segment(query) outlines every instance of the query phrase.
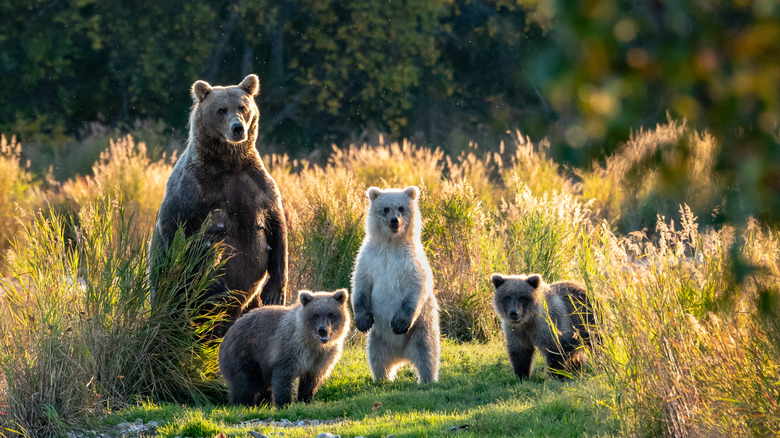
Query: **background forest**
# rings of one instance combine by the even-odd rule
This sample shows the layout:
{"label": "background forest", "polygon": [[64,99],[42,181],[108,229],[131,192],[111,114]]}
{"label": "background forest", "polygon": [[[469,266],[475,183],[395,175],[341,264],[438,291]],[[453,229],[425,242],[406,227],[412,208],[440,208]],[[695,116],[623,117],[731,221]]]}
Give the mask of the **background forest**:
{"label": "background forest", "polygon": [[[780,433],[780,6],[775,0],[691,0],[677,1],[586,0],[274,1],[219,2],[80,0],[0,0],[0,309],[0,436],[128,436],[117,426],[139,419],[153,436],[244,436],[251,431],[295,437],[327,431],[347,436],[451,436],[451,426],[462,436],[774,436]],[[290,241],[290,303],[298,290],[346,287],[364,231],[365,188],[420,185],[424,243],[442,312],[442,382],[418,387],[408,370],[394,383],[372,383],[365,363],[364,336],[352,330],[341,362],[311,405],[247,408],[225,406],[225,388],[216,367],[216,345],[193,342],[200,329],[188,324],[198,310],[172,300],[181,314],[148,305],[148,237],[174,162],[186,142],[191,83],[200,78],[216,84],[235,84],[252,71],[261,77],[261,138],[257,148],[283,195]],[[563,383],[551,380],[538,360],[531,380],[519,382],[509,368],[487,278],[493,273],[539,272],[548,281],[571,279],[582,282],[597,305],[598,329],[603,336],[584,375]],[[195,239],[178,239],[172,251],[184,261],[162,268],[173,298],[207,287],[215,271],[187,258]],[[257,420],[335,420],[330,426],[282,427]]]}
{"label": "background forest", "polygon": [[[777,3],[771,0],[677,1],[583,0],[569,3],[552,0],[485,1],[433,0],[335,2],[331,0],[222,2],[58,0],[0,1],[0,99],[0,132],[17,135],[34,167],[41,170],[58,160],[55,174],[61,178],[87,172],[100,150],[91,150],[91,158],[59,163],[75,142],[105,129],[126,131],[140,125],[181,141],[191,100],[186,90],[198,78],[217,84],[234,84],[251,71],[261,76],[262,149],[302,156],[346,141],[359,142],[380,131],[394,140],[406,139],[459,154],[471,140],[494,149],[508,131],[518,129],[534,138],[549,137],[553,158],[581,168],[605,157],[629,137],[631,130],[666,122],[667,112],[676,119],[686,118],[694,129],[709,129],[723,145],[717,163],[728,184],[742,188],[740,208],[728,213],[740,219],[753,212],[776,219],[780,210],[780,150],[777,146],[780,56],[780,21]],[[149,148],[170,147],[169,141]]]}

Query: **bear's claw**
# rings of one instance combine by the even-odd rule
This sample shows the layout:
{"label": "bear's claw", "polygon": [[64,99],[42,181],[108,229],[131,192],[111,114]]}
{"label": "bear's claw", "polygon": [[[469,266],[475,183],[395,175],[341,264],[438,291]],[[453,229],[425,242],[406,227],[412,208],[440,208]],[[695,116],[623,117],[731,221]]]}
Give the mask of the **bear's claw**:
{"label": "bear's claw", "polygon": [[411,319],[401,316],[397,315],[393,317],[391,323],[391,327],[394,333],[398,335],[404,334],[410,329],[411,323]]}
{"label": "bear's claw", "polygon": [[372,326],[374,322],[373,314],[369,313],[366,313],[362,315],[356,315],[355,319],[355,323],[358,330],[362,332],[368,331]]}

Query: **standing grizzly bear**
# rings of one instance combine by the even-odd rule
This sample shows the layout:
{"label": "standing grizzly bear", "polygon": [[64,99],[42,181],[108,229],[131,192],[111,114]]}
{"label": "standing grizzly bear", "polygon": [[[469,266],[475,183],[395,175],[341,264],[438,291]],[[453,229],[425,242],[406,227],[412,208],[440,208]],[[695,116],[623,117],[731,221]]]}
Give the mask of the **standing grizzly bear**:
{"label": "standing grizzly bear", "polygon": [[272,400],[278,407],[292,402],[294,379],[299,378],[297,401],[310,402],[320,385],[328,376],[339,359],[349,327],[349,317],[346,288],[331,293],[300,291],[299,296],[300,304],[292,307],[266,306],[254,310],[241,317],[228,331],[219,349],[219,366],[228,386],[230,404],[258,405]]}
{"label": "standing grizzly bear", "polygon": [[[585,289],[576,283],[564,281],[547,284],[536,274],[530,275],[504,276],[495,273],[491,278],[495,289],[494,300],[494,307],[501,319],[509,358],[515,373],[521,378],[529,377],[535,345],[546,358],[548,368],[559,378],[565,377],[560,371],[570,372],[579,370],[585,358],[585,352],[581,349],[582,345],[590,346],[589,328],[594,326],[595,322],[588,300]],[[554,325],[555,332],[550,325]]]}
{"label": "standing grizzly bear", "polygon": [[[186,236],[196,234],[206,220],[208,239],[222,242],[228,257],[220,276],[206,294],[206,298],[229,291],[238,296],[239,302],[228,308],[228,324],[238,318],[242,312],[258,306],[258,295],[263,304],[283,304],[287,275],[287,243],[285,218],[278,186],[266,170],[255,146],[258,134],[259,114],[255,101],[259,88],[257,75],[249,75],[237,86],[212,86],[203,81],[194,82],[191,91],[194,102],[191,112],[188,146],[177,162],[167,183],[165,195],[159,210],[151,242],[151,273],[168,247],[179,226],[184,226]],[[226,325],[214,331],[217,336],[225,335]]]}
{"label": "standing grizzly bear", "polygon": [[368,359],[374,380],[394,379],[397,367],[407,360],[415,366],[419,383],[438,381],[440,350],[438,305],[433,292],[432,272],[427,261],[420,238],[421,220],[417,202],[419,191],[417,187],[412,186],[403,190],[391,189],[383,191],[375,187],[368,188],[367,194],[371,202],[366,219],[366,235],[358,254],[352,278],[353,297],[352,302],[357,329],[364,332],[370,329],[367,344]]}

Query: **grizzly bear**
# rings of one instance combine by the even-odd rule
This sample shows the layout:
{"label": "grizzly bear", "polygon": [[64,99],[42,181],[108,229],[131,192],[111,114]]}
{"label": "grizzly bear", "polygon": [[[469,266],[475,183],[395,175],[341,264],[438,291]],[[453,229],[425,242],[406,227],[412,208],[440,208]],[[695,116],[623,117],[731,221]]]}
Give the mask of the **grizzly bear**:
{"label": "grizzly bear", "polygon": [[309,403],[320,385],[328,376],[339,359],[349,327],[349,315],[346,288],[331,293],[302,291],[298,294],[300,303],[292,307],[266,306],[254,310],[241,317],[230,328],[224,338],[219,351],[219,366],[228,386],[230,403],[253,406],[272,401],[278,407],[292,402],[294,379],[299,379],[297,400]]}
{"label": "grizzly bear", "polygon": [[[266,169],[255,146],[258,136],[259,114],[255,101],[259,88],[257,75],[249,75],[237,86],[212,86],[203,81],[194,82],[191,91],[194,102],[191,110],[189,140],[186,148],[176,163],[167,183],[165,195],[159,210],[150,246],[150,273],[154,270],[179,227],[183,226],[187,237],[197,233],[208,218],[207,233],[211,243],[222,242],[227,257],[219,277],[206,294],[206,298],[229,292],[239,299],[228,308],[228,322],[214,334],[221,337],[229,324],[246,311],[258,306],[258,297],[262,304],[282,304],[287,281],[287,239],[285,217],[278,187]],[[152,291],[156,287],[152,278]]]}
{"label": "grizzly bear", "polygon": [[561,379],[580,369],[586,355],[581,346],[591,346],[590,329],[594,326],[595,321],[585,289],[576,283],[564,281],[547,284],[536,274],[528,275],[504,276],[495,273],[491,279],[495,289],[494,298],[494,307],[501,319],[508,355],[515,374],[522,379],[529,377],[535,345],[545,357],[548,368],[554,375]]}
{"label": "grizzly bear", "polygon": [[370,202],[365,225],[366,235],[358,254],[352,278],[352,302],[357,329],[364,332],[369,330],[367,345],[368,360],[374,380],[394,380],[397,367],[408,361],[415,367],[419,384],[438,380],[440,349],[438,304],[434,295],[432,274],[421,241],[421,219],[417,201],[420,192],[417,187],[411,186],[403,190],[395,189],[381,190],[375,187],[368,188],[367,194]]}

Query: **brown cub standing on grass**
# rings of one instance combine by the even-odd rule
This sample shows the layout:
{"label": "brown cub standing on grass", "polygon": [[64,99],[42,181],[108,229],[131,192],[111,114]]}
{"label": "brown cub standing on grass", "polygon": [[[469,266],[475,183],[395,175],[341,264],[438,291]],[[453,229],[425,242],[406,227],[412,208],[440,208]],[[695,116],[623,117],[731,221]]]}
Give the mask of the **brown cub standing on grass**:
{"label": "brown cub standing on grass", "polygon": [[[165,195],[160,207],[151,242],[150,261],[152,275],[162,260],[179,226],[184,226],[186,236],[194,235],[206,221],[209,243],[223,243],[228,257],[218,279],[206,293],[206,298],[232,292],[239,300],[228,308],[228,321],[215,330],[214,335],[222,336],[231,322],[235,321],[242,313],[262,304],[283,304],[287,277],[287,244],[285,216],[278,187],[266,169],[255,146],[258,137],[259,113],[255,100],[259,90],[258,76],[248,75],[238,86],[213,86],[203,81],[196,81],[190,89],[194,102],[191,112],[189,139],[185,150],[177,161],[167,183]],[[152,276],[152,289],[156,286]]]}
{"label": "brown cub standing on grass", "polygon": [[343,346],[349,327],[349,318],[346,289],[340,289],[332,293],[302,291],[298,294],[300,303],[292,307],[268,306],[253,310],[242,317],[229,329],[221,345],[219,353],[219,367],[227,383],[230,404],[257,405],[272,401],[278,407],[292,402],[294,379],[299,378],[297,401],[310,402],[321,383],[326,379],[341,356]]}
{"label": "brown cub standing on grass", "polygon": [[[589,329],[595,322],[584,288],[576,283],[564,281],[547,284],[537,274],[504,276],[495,273],[491,279],[495,289],[494,300],[494,307],[501,319],[508,353],[514,372],[521,378],[529,377],[535,345],[544,355],[549,369],[560,378],[565,377],[560,371],[572,372],[579,370],[587,356],[580,347],[591,344]],[[549,322],[554,324],[557,334],[550,326]]]}

